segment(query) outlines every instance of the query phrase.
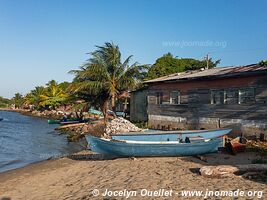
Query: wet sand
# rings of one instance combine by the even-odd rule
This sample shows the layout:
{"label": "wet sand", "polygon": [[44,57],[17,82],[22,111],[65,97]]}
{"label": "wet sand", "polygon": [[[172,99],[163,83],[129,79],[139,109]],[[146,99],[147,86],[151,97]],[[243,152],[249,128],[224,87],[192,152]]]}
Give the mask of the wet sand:
{"label": "wet sand", "polygon": [[[152,191],[163,189],[166,191],[172,190],[179,193],[184,190],[201,190],[205,192],[207,190],[227,190],[231,191],[235,190],[252,191],[263,191],[262,199],[267,199],[267,180],[251,180],[241,176],[237,176],[221,179],[216,179],[204,178],[197,173],[198,169],[204,165],[229,164],[250,164],[255,157],[255,153],[241,153],[236,156],[232,156],[227,154],[211,154],[206,156],[207,162],[202,161],[195,157],[139,158],[125,158],[109,160],[78,160],[67,158],[45,161],[38,163],[19,169],[13,170],[0,174],[0,199],[36,199],[34,200],[58,199],[126,199],[126,197],[113,197],[102,196],[106,190],[113,191],[124,191],[124,189],[131,191],[137,191],[137,195],[128,199],[202,199],[205,197],[181,197],[181,194],[173,194],[169,196],[152,197],[148,196],[141,197],[140,193],[143,188]],[[92,192],[95,188],[100,192],[99,196],[94,196]],[[237,199],[253,199],[252,197],[248,198],[240,197]],[[234,199],[228,197],[220,199]],[[255,195],[255,199],[259,199]],[[209,199],[216,199],[212,197]]]}

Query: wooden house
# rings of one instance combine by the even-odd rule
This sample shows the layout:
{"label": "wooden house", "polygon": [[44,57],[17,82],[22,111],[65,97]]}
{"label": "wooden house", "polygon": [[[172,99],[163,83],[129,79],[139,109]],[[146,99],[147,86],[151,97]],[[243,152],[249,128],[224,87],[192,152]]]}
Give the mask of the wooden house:
{"label": "wooden house", "polygon": [[267,66],[262,66],[255,64],[251,65],[234,67],[218,67],[210,69],[204,69],[173,74],[144,82],[148,85],[147,98],[147,107],[148,123],[151,128],[160,129],[208,129],[229,127],[233,128],[235,133],[244,133],[248,135],[258,134],[260,132],[265,132],[267,128]]}

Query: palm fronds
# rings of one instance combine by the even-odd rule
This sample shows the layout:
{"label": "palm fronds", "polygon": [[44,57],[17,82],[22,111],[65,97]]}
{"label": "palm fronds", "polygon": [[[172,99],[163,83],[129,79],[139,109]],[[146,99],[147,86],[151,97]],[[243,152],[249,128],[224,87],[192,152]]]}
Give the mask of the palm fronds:
{"label": "palm fronds", "polygon": [[75,76],[71,89],[74,93],[82,95],[83,99],[87,97],[87,100],[92,100],[92,95],[99,101],[98,105],[106,105],[109,100],[112,100],[112,107],[115,108],[115,102],[118,97],[122,92],[130,90],[135,88],[139,81],[142,75],[143,66],[138,65],[138,62],[131,65],[129,64],[132,56],[127,57],[122,63],[121,58],[121,53],[118,46],[113,43],[106,43],[102,46],[96,46],[97,49],[94,52],[90,53],[91,56],[83,66],[81,66],[79,70],[72,70],[70,73],[74,74]]}

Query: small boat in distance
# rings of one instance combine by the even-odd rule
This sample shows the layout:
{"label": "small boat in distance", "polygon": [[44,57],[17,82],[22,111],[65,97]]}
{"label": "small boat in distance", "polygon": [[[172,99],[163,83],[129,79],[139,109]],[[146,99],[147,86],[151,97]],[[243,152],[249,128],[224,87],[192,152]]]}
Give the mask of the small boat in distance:
{"label": "small boat in distance", "polygon": [[78,123],[87,122],[91,120],[89,119],[80,120],[78,119],[67,119],[66,121],[62,120],[48,120],[48,124],[65,124],[63,125],[67,124],[71,124]]}
{"label": "small boat in distance", "polygon": [[60,123],[61,125],[74,124],[78,123],[82,123],[85,121],[61,121]]}
{"label": "small boat in distance", "polygon": [[91,135],[85,135],[86,139],[92,151],[103,154],[115,156],[120,157],[133,157],[131,156],[140,157],[167,156],[187,156],[198,155],[216,152],[218,151],[218,148],[222,143],[223,138],[217,138],[206,140],[202,140],[194,141],[186,143],[181,143],[178,141],[134,141],[130,140],[130,141],[126,140],[124,141],[108,139],[95,137]]}
{"label": "small boat in distance", "polygon": [[78,120],[74,121],[76,120],[72,121],[61,121],[60,124],[63,125],[72,124],[83,123],[88,122],[91,120],[89,119],[85,119],[83,120]]}
{"label": "small boat in distance", "polygon": [[196,130],[176,131],[156,131],[158,130],[152,131],[147,131],[141,132],[135,133],[137,132],[127,133],[123,133],[111,135],[112,139],[117,140],[124,140],[145,141],[176,141],[183,140],[183,141],[188,137],[201,137],[204,139],[210,139],[220,137],[226,135],[230,133],[232,129],[217,129],[213,130]]}
{"label": "small boat in distance", "polygon": [[[63,120],[53,120],[49,119],[48,122],[48,124],[59,124],[65,120],[61,119]],[[79,120],[75,118],[73,119],[67,119],[67,121],[77,121]]]}
{"label": "small boat in distance", "polygon": [[0,121],[3,121],[3,118],[0,118]]}

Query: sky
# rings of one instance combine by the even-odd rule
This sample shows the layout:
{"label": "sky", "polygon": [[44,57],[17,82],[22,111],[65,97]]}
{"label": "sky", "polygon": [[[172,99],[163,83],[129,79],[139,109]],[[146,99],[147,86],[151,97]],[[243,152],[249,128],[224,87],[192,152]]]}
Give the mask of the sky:
{"label": "sky", "polygon": [[133,61],[142,64],[153,64],[157,58],[168,52],[180,58],[189,58],[202,59],[208,54],[214,60],[221,59],[220,66],[247,65],[267,59],[267,1],[261,0],[250,1],[226,0],[215,1],[211,0],[200,1],[196,0],[187,0],[183,1],[173,0],[115,0],[111,1],[105,0],[0,0],[0,96],[11,98],[17,92],[25,94],[36,86],[44,85],[50,80],[54,79],[59,82],[72,80],[73,76],[68,71],[79,68],[89,57],[88,53],[95,50],[95,45],[102,45],[106,42],[113,42],[119,45],[123,58],[133,54]]}

